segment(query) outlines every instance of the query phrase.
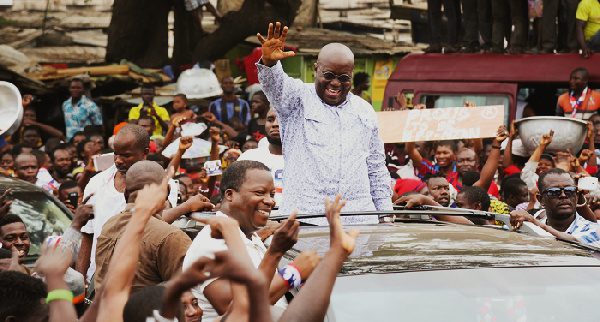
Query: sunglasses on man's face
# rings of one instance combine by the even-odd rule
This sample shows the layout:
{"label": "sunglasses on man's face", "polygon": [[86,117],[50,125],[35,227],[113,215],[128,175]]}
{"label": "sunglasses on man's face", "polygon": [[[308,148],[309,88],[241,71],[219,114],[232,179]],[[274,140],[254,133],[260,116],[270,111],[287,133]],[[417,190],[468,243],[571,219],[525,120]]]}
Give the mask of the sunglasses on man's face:
{"label": "sunglasses on man's face", "polygon": [[335,79],[336,78],[342,83],[348,83],[352,80],[351,76],[347,75],[348,74],[337,75],[332,72],[329,71],[325,72],[319,67],[318,68],[321,73],[326,80],[331,81]]}
{"label": "sunglasses on man's face", "polygon": [[541,194],[545,194],[549,197],[553,198],[557,198],[561,196],[564,191],[565,196],[570,197],[574,196],[577,192],[577,187],[573,186],[566,186],[568,187],[558,188],[559,187],[545,189]]}

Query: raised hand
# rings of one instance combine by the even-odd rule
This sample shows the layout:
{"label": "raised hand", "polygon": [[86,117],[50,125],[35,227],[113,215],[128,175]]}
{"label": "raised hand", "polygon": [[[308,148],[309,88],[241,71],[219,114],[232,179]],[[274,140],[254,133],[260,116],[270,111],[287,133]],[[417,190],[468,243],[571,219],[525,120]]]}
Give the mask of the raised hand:
{"label": "raised hand", "polygon": [[505,125],[501,125],[498,129],[496,138],[495,139],[498,143],[502,143],[504,140],[508,138],[509,134],[509,133],[507,130]]}
{"label": "raised hand", "polygon": [[302,252],[292,261],[297,268],[300,273],[302,280],[306,280],[312,274],[313,270],[317,267],[320,262],[322,258],[318,254],[315,250],[307,250]]}
{"label": "raised hand", "polygon": [[72,261],[72,256],[71,252],[67,251],[60,247],[56,247],[56,245],[48,246],[45,240],[42,246],[42,254],[36,263],[35,267],[35,271],[45,276],[58,276],[62,277],[66,272]]}
{"label": "raised hand", "polygon": [[[215,126],[211,126],[209,130],[210,138],[212,142],[219,142],[221,138],[221,129]],[[214,116],[212,113],[211,115],[214,117]]]}
{"label": "raised hand", "polygon": [[276,253],[274,254],[282,255],[294,246],[298,240],[298,236],[300,227],[300,223],[295,220],[298,211],[294,211],[288,218],[282,222],[276,230],[272,241],[269,247],[269,251]]}
{"label": "raised hand", "polygon": [[580,164],[582,165],[589,160],[589,159],[593,154],[595,152],[593,152],[588,149],[583,149],[578,159]]}
{"label": "raised hand", "polygon": [[[71,227],[78,231],[93,217],[94,213],[93,205],[89,204],[90,205],[86,204],[89,200],[94,194],[91,194],[82,201],[74,212],[74,217],[72,221]],[[67,207],[72,206],[69,204],[67,204]]]}
{"label": "raised hand", "polygon": [[516,122],[514,121],[515,120],[511,121],[510,126],[510,138],[513,138],[513,140],[516,136],[516,129],[514,123]]}
{"label": "raised hand", "polygon": [[8,188],[0,197],[0,219],[10,212],[10,207],[12,203],[12,201],[6,201],[7,196],[9,195],[12,190],[12,189]]}
{"label": "raised hand", "polygon": [[216,121],[216,117],[213,113],[207,112],[206,112],[202,114],[201,117],[210,122],[212,122]]}
{"label": "raised hand", "polygon": [[188,118],[184,116],[175,116],[171,122],[171,123],[174,127],[178,127],[180,126],[180,122]]}
{"label": "raised hand", "polygon": [[550,131],[548,134],[544,134],[540,140],[540,145],[541,145],[545,147],[549,145],[552,141],[553,136],[555,131],[551,130]]}
{"label": "raised hand", "polygon": [[231,218],[222,216],[214,216],[206,218],[192,216],[193,219],[206,225],[209,225],[211,230],[211,238],[221,239],[225,239],[227,244],[227,239],[228,233],[233,233],[238,234],[239,228],[239,223],[235,220]]}
{"label": "raised hand", "polygon": [[257,36],[262,45],[262,60],[263,64],[267,66],[271,66],[275,65],[277,61],[286,58],[294,56],[294,52],[284,52],[284,45],[287,35],[288,31],[288,27],[286,26],[281,29],[281,22],[276,22],[274,29],[272,23],[269,24],[267,39],[265,40],[259,32]]}
{"label": "raised hand", "polygon": [[147,185],[139,192],[135,201],[135,208],[144,209],[149,209],[148,218],[163,208],[166,200],[167,194],[168,181],[165,176],[161,184],[151,184]]}
{"label": "raised hand", "polygon": [[189,136],[185,137],[181,137],[179,143],[179,150],[184,151],[185,151],[191,147],[193,143],[193,137]]}
{"label": "raised hand", "polygon": [[330,249],[340,249],[346,252],[346,255],[351,254],[354,250],[356,238],[359,234],[359,230],[352,230],[348,233],[344,232],[340,217],[340,210],[344,207],[346,202],[341,200],[341,195],[337,194],[335,199],[332,204],[327,196],[325,199],[325,214],[330,226]]}

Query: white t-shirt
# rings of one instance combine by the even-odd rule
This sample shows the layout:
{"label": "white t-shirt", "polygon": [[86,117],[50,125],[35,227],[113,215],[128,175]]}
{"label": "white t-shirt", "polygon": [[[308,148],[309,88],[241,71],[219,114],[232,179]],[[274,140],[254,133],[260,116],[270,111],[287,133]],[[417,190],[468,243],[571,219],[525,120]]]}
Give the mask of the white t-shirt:
{"label": "white t-shirt", "polygon": [[[82,233],[93,234],[93,242],[91,252],[90,265],[85,278],[90,281],[95,272],[96,266],[95,258],[97,241],[98,236],[100,236],[103,226],[109,219],[125,210],[126,204],[124,193],[117,191],[114,185],[114,179],[117,172],[116,165],[112,166],[91,178],[84,191],[84,199],[94,192],[94,194],[87,203],[94,205],[94,219],[90,220],[81,230]],[[177,191],[178,187],[171,178],[169,181],[170,190],[168,199],[172,206],[177,204]]]}
{"label": "white t-shirt", "polygon": [[258,147],[257,149],[252,149],[248,150],[242,154],[238,159],[238,161],[245,160],[259,161],[266,165],[271,171],[274,182],[276,189],[275,200],[277,205],[281,206],[283,187],[283,178],[284,160],[283,155],[279,155],[271,154],[269,147],[269,143]]}
{"label": "white t-shirt", "polygon": [[[206,226],[201,230],[193,241],[187,252],[181,269],[184,271],[200,258],[205,257],[214,258],[214,253],[229,249],[223,239],[215,239],[210,236],[211,231],[210,226]],[[205,288],[216,279],[210,279],[190,290],[198,300],[198,305],[203,311],[202,321],[211,321],[216,318],[218,314],[207,298],[203,294]],[[250,241],[240,229],[240,234],[248,252],[248,254],[255,268],[258,268],[267,250],[265,246],[258,236],[254,233]],[[283,297],[275,304],[285,309],[287,304]],[[218,216],[228,216],[219,211],[215,214]]]}

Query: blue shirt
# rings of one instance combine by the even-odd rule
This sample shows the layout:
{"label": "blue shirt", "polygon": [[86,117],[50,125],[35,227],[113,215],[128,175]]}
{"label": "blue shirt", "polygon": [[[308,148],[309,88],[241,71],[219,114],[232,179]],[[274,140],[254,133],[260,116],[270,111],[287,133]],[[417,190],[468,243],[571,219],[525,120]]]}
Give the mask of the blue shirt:
{"label": "blue shirt", "polygon": [[[386,167],[383,142],[378,133],[377,115],[370,104],[358,96],[348,93],[347,100],[338,106],[331,106],[322,101],[316,93],[315,86],[287,76],[279,62],[271,68],[257,62],[259,80],[267,97],[275,109],[280,126],[283,146],[284,165],[283,182],[284,188],[279,214],[291,213],[296,208],[301,213],[324,213],[324,199],[327,195],[332,201],[339,192],[347,202],[341,212],[388,210],[393,208],[391,200],[391,177]],[[350,216],[341,218],[343,223],[378,223],[377,216]],[[307,221],[317,224],[327,224],[325,217]]]}
{"label": "blue shirt", "polygon": [[70,98],[63,103],[62,107],[65,118],[67,140],[70,140],[76,131],[82,131],[86,125],[102,125],[102,116],[100,111],[96,104],[84,95],[83,95],[74,107],[72,103],[72,98]]}
{"label": "blue shirt", "polygon": [[[247,126],[251,118],[250,109],[248,102],[242,99],[238,99],[239,101],[239,106],[240,110],[238,112],[240,116],[240,120]],[[222,103],[222,98],[220,98],[210,103],[209,110],[211,113],[215,114],[216,119],[224,123],[228,123],[228,120],[223,120],[222,117],[221,105]],[[235,106],[234,102],[225,102],[227,110],[228,119],[231,119],[235,114]]]}
{"label": "blue shirt", "polygon": [[[566,232],[579,240],[580,243],[600,248],[600,239],[599,235],[600,224],[586,220],[577,213],[575,219],[571,224],[565,232]],[[547,215],[544,219],[544,223],[547,218]]]}

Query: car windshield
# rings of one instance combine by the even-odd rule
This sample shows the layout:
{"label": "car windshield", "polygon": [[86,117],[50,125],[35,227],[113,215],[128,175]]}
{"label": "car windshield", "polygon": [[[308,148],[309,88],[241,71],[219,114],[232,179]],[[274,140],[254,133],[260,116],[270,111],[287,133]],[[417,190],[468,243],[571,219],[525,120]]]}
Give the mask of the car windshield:
{"label": "car windshield", "polygon": [[574,267],[565,267],[478,268],[474,269],[442,270],[384,274],[370,274],[338,277],[331,299],[328,321],[524,321],[600,321],[600,313],[590,300],[596,297],[600,284],[600,267]]}
{"label": "car windshield", "polygon": [[33,255],[38,256],[41,251],[41,244],[46,237],[53,235],[62,235],[69,225],[71,221],[67,214],[54,203],[51,198],[41,191],[31,190],[12,191],[10,199],[14,201],[11,206],[11,213],[17,214],[24,222],[30,236],[31,246],[28,257]]}

